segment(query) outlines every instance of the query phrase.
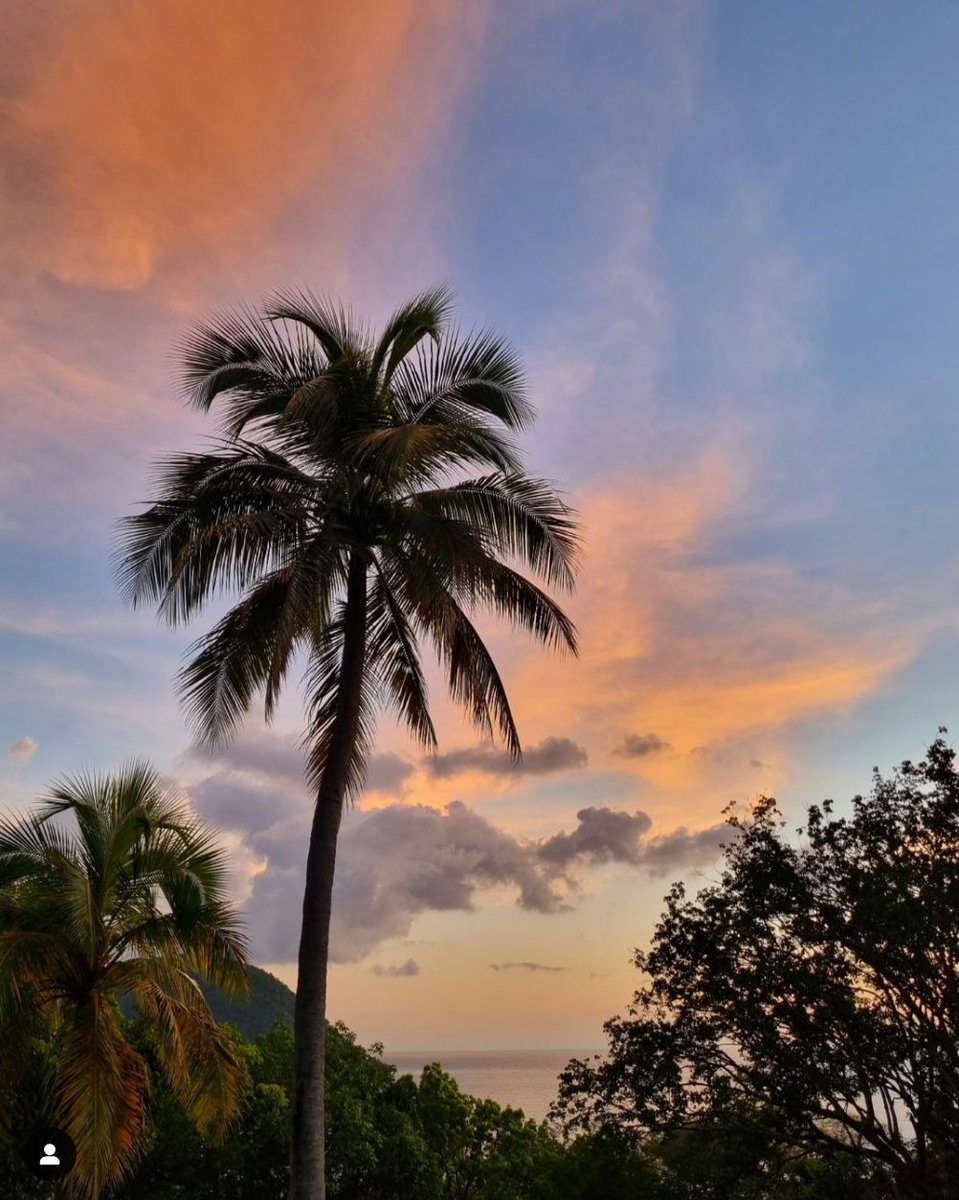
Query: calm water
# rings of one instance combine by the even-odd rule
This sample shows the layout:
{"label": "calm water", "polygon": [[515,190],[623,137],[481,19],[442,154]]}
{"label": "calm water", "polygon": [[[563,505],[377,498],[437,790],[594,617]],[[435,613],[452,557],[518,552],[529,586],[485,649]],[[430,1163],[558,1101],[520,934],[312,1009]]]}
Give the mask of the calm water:
{"label": "calm water", "polygon": [[558,1076],[571,1058],[586,1058],[598,1052],[591,1050],[545,1050],[541,1051],[432,1051],[384,1052],[384,1060],[395,1065],[401,1073],[409,1073],[418,1077],[425,1064],[438,1061],[456,1080],[461,1090],[470,1094],[522,1109],[526,1115],[538,1121],[544,1119],[556,1095]]}

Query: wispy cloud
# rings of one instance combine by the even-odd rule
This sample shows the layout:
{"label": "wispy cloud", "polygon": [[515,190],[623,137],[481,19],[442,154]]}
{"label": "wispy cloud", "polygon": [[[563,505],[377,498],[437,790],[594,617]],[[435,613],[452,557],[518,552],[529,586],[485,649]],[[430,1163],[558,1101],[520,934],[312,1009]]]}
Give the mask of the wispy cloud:
{"label": "wispy cloud", "polygon": [[407,978],[419,975],[421,970],[420,965],[413,958],[408,958],[404,963],[390,965],[376,964],[371,968],[371,972],[378,977],[397,978]]}
{"label": "wispy cloud", "polygon": [[29,736],[24,736],[12,744],[7,751],[7,756],[10,761],[19,765],[29,763],[35,756],[40,744],[33,738]]}
{"label": "wispy cloud", "polygon": [[548,965],[530,961],[520,961],[518,962],[490,963],[490,969],[496,972],[502,972],[516,970],[520,970],[532,973],[560,973],[569,969],[563,966]]}
{"label": "wispy cloud", "polygon": [[[106,0],[93,0],[64,12],[33,5],[13,19],[13,39],[20,49],[17,95],[9,108],[3,147],[18,170],[12,172],[4,223],[14,249],[67,283],[110,288],[140,288],[161,265],[176,263],[181,272],[195,258],[238,245],[254,228],[261,232],[308,198],[334,224],[350,218],[370,174],[398,179],[429,145],[429,135],[442,120],[438,74],[481,35],[483,6],[363,0],[341,8],[295,0],[267,11],[253,0],[215,0],[203,5],[177,0],[157,6],[145,0],[130,0],[119,8]],[[327,151],[334,135],[338,146],[335,166]],[[323,69],[317,72],[316,46],[324,46]]]}
{"label": "wispy cloud", "polygon": [[751,511],[748,465],[716,449],[674,477],[596,485],[578,498],[587,532],[588,561],[570,608],[582,632],[582,654],[573,664],[532,653],[523,658],[514,691],[528,722],[576,728],[585,747],[609,746],[611,731],[623,730],[616,745],[618,764],[651,785],[643,804],[656,816],[681,799],[697,820],[707,825],[725,802],[753,793],[750,759],[789,762],[781,738],[808,722],[849,711],[864,699],[877,694],[916,651],[926,634],[927,622],[901,613],[896,605],[812,578],[787,561],[755,561],[711,549],[725,528]]}
{"label": "wispy cloud", "polygon": [[144,496],[149,458],[196,435],[202,422],[184,412],[172,388],[169,347],[198,311],[255,300],[278,286],[311,286],[348,294],[377,313],[407,290],[443,273],[431,214],[438,202],[426,179],[473,74],[484,36],[487,3],[363,0],[339,7],[293,0],[268,11],[252,0],[213,0],[209,3],[93,0],[83,5],[22,7],[5,25],[9,64],[0,123],[0,149],[9,168],[0,201],[0,219],[6,234],[0,256],[0,347],[9,404],[0,462],[5,527],[12,533],[29,529],[33,544],[77,535],[103,536],[110,521]]}
{"label": "wispy cloud", "polygon": [[584,767],[589,759],[584,748],[568,738],[551,736],[525,749],[520,759],[515,760],[507,753],[480,747],[466,748],[438,754],[424,760],[423,764],[427,774],[437,778],[447,778],[469,770],[495,775],[513,776],[550,774]]}

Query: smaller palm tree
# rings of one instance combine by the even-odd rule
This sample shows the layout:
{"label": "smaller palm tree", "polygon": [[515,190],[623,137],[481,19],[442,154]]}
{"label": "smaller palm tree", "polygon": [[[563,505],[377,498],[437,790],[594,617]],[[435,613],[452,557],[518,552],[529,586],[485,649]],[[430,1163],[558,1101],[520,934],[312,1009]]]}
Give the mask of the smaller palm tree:
{"label": "smaller palm tree", "polygon": [[44,1103],[50,1122],[69,1133],[77,1147],[77,1163],[69,1178],[74,1194],[95,1198],[130,1174],[142,1147],[152,1079],[146,1060],[132,1047],[120,1015],[120,997],[131,996],[145,1025],[158,1067],[200,1131],[220,1133],[236,1114],[243,1074],[229,1037],[215,1022],[196,980],[200,977],[235,995],[246,991],[245,942],[225,898],[225,861],[209,830],[196,823],[151,767],[135,762],[114,775],[82,775],[62,782],[29,816],[0,818],[0,1078],[13,1090],[29,1058],[30,1042],[41,1035],[52,1038],[54,1049]]}

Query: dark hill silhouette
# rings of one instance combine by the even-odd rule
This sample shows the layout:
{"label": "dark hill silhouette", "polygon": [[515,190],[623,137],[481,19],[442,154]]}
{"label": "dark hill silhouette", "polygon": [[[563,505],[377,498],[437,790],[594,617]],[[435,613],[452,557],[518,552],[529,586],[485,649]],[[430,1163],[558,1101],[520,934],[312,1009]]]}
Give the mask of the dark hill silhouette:
{"label": "dark hill silhouette", "polygon": [[220,1023],[228,1023],[236,1027],[244,1038],[251,1041],[266,1032],[277,1022],[293,1026],[294,1002],[294,993],[281,981],[263,969],[250,965],[249,972],[251,989],[248,998],[237,1000],[226,997],[214,987],[206,984],[200,984],[213,1014]]}
{"label": "dark hill silhouette", "polygon": [[[249,969],[250,993],[246,999],[236,1000],[227,997],[214,987],[204,983],[200,985],[216,1021],[233,1025],[245,1040],[251,1041],[268,1031],[276,1022],[293,1026],[294,993],[277,978],[260,968],[251,965]],[[121,1009],[126,1017],[135,1017],[135,1007],[131,998],[125,995],[121,1001]]]}

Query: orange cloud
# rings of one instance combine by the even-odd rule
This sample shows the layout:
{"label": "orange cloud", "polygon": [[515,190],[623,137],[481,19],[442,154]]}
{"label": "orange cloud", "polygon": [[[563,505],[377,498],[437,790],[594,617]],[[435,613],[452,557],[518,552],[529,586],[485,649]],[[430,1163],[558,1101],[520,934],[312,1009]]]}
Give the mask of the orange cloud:
{"label": "orange cloud", "polygon": [[17,251],[65,282],[115,288],[138,288],[171,257],[188,258],[229,242],[262,258],[265,241],[291,236],[296,230],[266,227],[286,216],[295,225],[297,204],[321,230],[336,225],[366,197],[387,203],[392,185],[428,149],[463,78],[463,62],[480,40],[485,5],[433,0],[286,0],[267,6],[255,0],[164,0],[85,0],[81,3],[31,7],[18,33],[22,55],[2,147],[14,167],[3,203],[5,224],[16,231]]}
{"label": "orange cloud", "polygon": [[[686,820],[711,826],[724,802],[779,787],[788,774],[790,736],[802,722],[845,712],[881,689],[914,654],[923,630],[900,620],[894,610],[804,577],[792,565],[722,557],[718,535],[724,524],[749,514],[748,467],[726,451],[715,451],[678,477],[650,481],[624,480],[604,484],[580,499],[588,551],[578,591],[569,606],[581,630],[582,652],[578,661],[561,661],[540,653],[527,653],[513,674],[512,691],[527,739],[551,734],[574,738],[589,750],[590,771],[631,772],[642,789],[642,805],[664,829]],[[650,752],[628,755],[612,753],[626,736],[654,737]]]}
{"label": "orange cloud", "polygon": [[538,838],[572,823],[577,809],[594,803],[650,813],[656,836],[685,825],[694,831],[714,826],[727,802],[744,802],[761,791],[780,795],[788,807],[795,770],[795,737],[803,723],[842,716],[882,690],[915,653],[927,629],[922,619],[905,620],[893,605],[858,597],[828,583],[808,579],[792,564],[721,555],[722,527],[748,527],[753,517],[749,463],[719,446],[677,476],[607,481],[574,498],[584,525],[586,554],[576,594],[565,601],[581,630],[580,658],[558,658],[484,621],[527,748],[562,739],[587,754],[546,773],[483,770],[480,757],[459,752],[478,738],[447,701],[445,683],[435,667],[429,673],[442,755],[459,760],[455,773],[430,771],[402,729],[385,717],[378,726],[377,753],[390,759],[393,769],[383,781],[375,774],[362,802],[367,811],[401,802],[442,808],[456,799],[477,807],[511,835]]}
{"label": "orange cloud", "polygon": [[67,496],[74,518],[101,527],[141,493],[149,460],[198,432],[202,424],[185,414],[171,393],[169,345],[198,311],[255,299],[278,287],[310,286],[353,298],[361,311],[377,312],[441,275],[430,176],[482,43],[488,0],[285,0],[268,6],[249,0],[50,0],[9,14],[0,123],[0,219],[5,235],[0,260],[0,344],[11,411],[0,456],[2,527],[58,537]]}

